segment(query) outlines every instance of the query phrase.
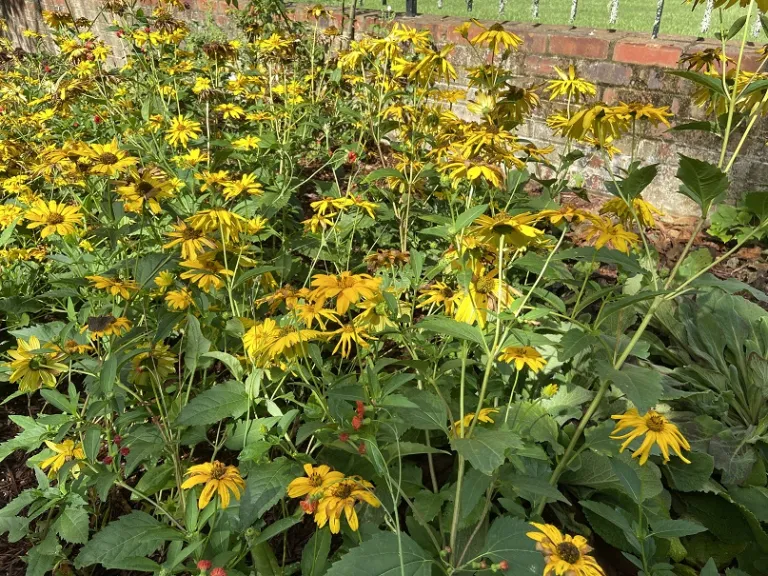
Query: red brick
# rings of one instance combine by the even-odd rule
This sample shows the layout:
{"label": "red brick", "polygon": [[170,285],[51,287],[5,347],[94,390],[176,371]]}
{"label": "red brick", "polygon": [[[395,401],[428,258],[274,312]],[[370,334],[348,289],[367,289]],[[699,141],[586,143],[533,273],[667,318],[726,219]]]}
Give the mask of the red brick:
{"label": "red brick", "polygon": [[644,43],[628,41],[620,41],[614,46],[613,61],[652,66],[676,67],[683,50],[682,46],[673,44],[660,44]]}
{"label": "red brick", "polygon": [[549,53],[553,54],[576,57],[596,59],[602,59],[607,58],[609,50],[609,42],[602,38],[568,35],[549,35]]}
{"label": "red brick", "polygon": [[520,47],[520,51],[524,52],[542,54],[546,54],[547,50],[547,43],[548,35],[543,32],[519,30],[514,32],[523,40],[523,43]]}
{"label": "red brick", "polygon": [[631,66],[607,61],[585,63],[581,68],[580,72],[585,78],[595,83],[613,85],[626,86],[631,83],[633,72]]}
{"label": "red brick", "polygon": [[526,73],[532,75],[550,77],[553,75],[553,66],[562,66],[562,63],[559,59],[530,54],[525,57],[525,62],[524,64]]}

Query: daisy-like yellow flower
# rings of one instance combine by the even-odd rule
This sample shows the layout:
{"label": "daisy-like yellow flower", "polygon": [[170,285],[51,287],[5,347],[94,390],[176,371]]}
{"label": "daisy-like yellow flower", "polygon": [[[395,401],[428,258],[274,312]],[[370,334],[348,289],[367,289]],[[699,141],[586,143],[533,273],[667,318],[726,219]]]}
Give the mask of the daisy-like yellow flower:
{"label": "daisy-like yellow flower", "polygon": [[148,387],[153,381],[162,384],[173,373],[176,371],[176,366],[177,356],[171,351],[169,346],[161,341],[153,344],[146,343],[142,348],[146,347],[146,350],[138,354],[131,359],[133,369],[128,374],[129,381],[141,387]]}
{"label": "daisy-like yellow flower", "polygon": [[330,213],[336,213],[336,211],[346,209],[354,204],[353,200],[349,197],[339,197],[327,196],[319,200],[313,202],[309,205],[317,214],[326,215]]}
{"label": "daisy-like yellow flower", "polygon": [[556,395],[559,390],[558,384],[554,383],[550,383],[542,388],[541,393],[542,398],[551,398]]}
{"label": "daisy-like yellow flower", "polygon": [[240,179],[223,183],[223,196],[228,200],[238,197],[242,194],[259,195],[263,193],[263,186],[256,180],[256,176],[253,174],[243,174]]}
{"label": "daisy-like yellow flower", "polygon": [[[604,203],[599,212],[601,214],[613,214],[620,220],[625,227],[630,225],[634,219],[632,212],[628,203],[622,198],[617,197],[611,199]],[[632,207],[637,218],[638,223],[644,227],[655,227],[654,214],[659,215],[663,213],[646,201],[636,196],[632,201]]]}
{"label": "daisy-like yellow flower", "polygon": [[165,293],[174,283],[174,275],[169,271],[165,270],[160,272],[153,280],[154,284],[157,286],[159,295]]}
{"label": "daisy-like yellow flower", "polygon": [[536,549],[543,554],[546,564],[543,575],[564,576],[605,576],[605,573],[593,557],[589,555],[592,550],[583,536],[563,535],[554,525],[531,523],[540,532],[528,532],[527,536],[536,542]]}
{"label": "daisy-like yellow flower", "polygon": [[139,287],[136,281],[130,280],[122,280],[110,278],[98,275],[85,276],[92,284],[94,288],[105,291],[114,296],[120,296],[126,300],[130,298],[132,292],[138,291]]}
{"label": "daisy-like yellow flower", "polygon": [[207,249],[214,250],[217,248],[216,242],[208,237],[201,231],[192,227],[187,226],[186,222],[180,221],[174,225],[173,231],[164,234],[173,240],[163,245],[163,249],[168,249],[180,244],[182,257],[186,260],[194,260]]}
{"label": "daisy-like yellow flower", "polygon": [[232,145],[235,149],[244,151],[253,150],[258,148],[261,141],[258,137],[251,135],[247,135],[242,138],[237,139],[232,141]]}
{"label": "daisy-like yellow flower", "polygon": [[452,316],[454,312],[454,303],[460,294],[455,291],[446,284],[438,281],[420,290],[420,302],[417,308],[426,308],[433,305],[438,306],[443,306],[446,314]]}
{"label": "daisy-like yellow flower", "polygon": [[550,80],[547,86],[544,90],[550,93],[550,101],[560,96],[565,96],[570,101],[578,103],[581,98],[596,95],[596,88],[594,84],[578,76],[574,66],[570,65],[567,74],[557,66],[553,67],[555,71],[559,76],[559,80]]}
{"label": "daisy-like yellow flower", "polygon": [[245,112],[243,108],[237,105],[230,103],[223,103],[217,106],[216,106],[215,110],[221,114],[224,119],[232,119],[237,120],[242,118],[245,116]]}
{"label": "daisy-like yellow flower", "polygon": [[622,252],[628,254],[632,246],[636,245],[640,242],[638,234],[625,230],[621,224],[614,224],[610,219],[604,218],[590,218],[592,226],[586,231],[586,239],[589,240],[595,239],[594,244],[597,249],[599,249],[606,245]]}
{"label": "daisy-like yellow flower", "polygon": [[[610,438],[624,441],[619,449],[621,453],[635,439],[645,435],[642,444],[631,456],[640,457],[639,464],[644,465],[649,457],[654,444],[658,445],[662,453],[665,463],[670,460],[669,453],[670,447],[684,463],[691,463],[681,454],[681,448],[690,452],[690,445],[674,423],[658,412],[651,410],[641,417],[636,409],[632,408],[622,415],[614,415],[610,417],[618,421]],[[629,432],[619,435],[620,431],[631,428]]]}
{"label": "daisy-like yellow flower", "polygon": [[126,151],[120,149],[116,137],[112,141],[106,144],[91,144],[83,149],[83,157],[87,159],[89,163],[89,172],[92,174],[103,175],[109,177],[113,177],[133,167],[138,163],[138,159],[130,156]]}
{"label": "daisy-like yellow flower", "polygon": [[238,214],[229,211],[223,208],[213,208],[199,211],[186,220],[194,229],[207,233],[218,231],[222,235],[222,240],[226,243],[232,238],[237,241],[240,234],[244,232],[247,228],[247,220]]}
{"label": "daisy-like yellow flower", "polygon": [[8,204],[0,205],[0,230],[3,230],[9,226],[22,215],[23,209],[19,206]]}
{"label": "daisy-like yellow flower", "polygon": [[468,291],[463,291],[459,294],[454,311],[454,317],[457,321],[472,324],[478,323],[481,328],[485,327],[489,310],[498,313],[509,307],[513,301],[513,289],[504,281],[499,279],[497,270],[486,271],[481,264],[477,264]]}
{"label": "daisy-like yellow flower", "polygon": [[198,501],[198,509],[204,509],[215,495],[218,494],[222,509],[228,508],[231,492],[238,501],[245,488],[245,483],[241,476],[237,467],[217,461],[191,466],[186,473],[189,477],[180,487],[185,490],[200,484],[205,484]]}
{"label": "daisy-like yellow flower", "polygon": [[193,168],[199,164],[209,161],[209,155],[198,148],[194,148],[183,154],[177,155],[172,159],[177,166],[188,169]]}
{"label": "daisy-like yellow flower", "polygon": [[180,311],[185,310],[194,303],[190,290],[183,288],[182,289],[170,291],[165,295],[165,301],[170,309]]}
{"label": "daisy-like yellow flower", "polygon": [[201,124],[198,122],[182,115],[180,115],[171,120],[170,126],[166,132],[165,136],[165,140],[174,146],[179,146],[186,148],[189,141],[198,138],[201,133]]}
{"label": "daisy-like yellow flower", "polygon": [[[454,433],[458,436],[462,427],[462,423],[465,430],[469,428],[475,417],[475,413],[469,413],[464,416],[463,420],[458,420],[453,423],[453,427]],[[490,416],[499,412],[499,410],[495,408],[481,408],[477,415],[478,422],[487,423],[494,423],[494,420]]]}
{"label": "daisy-like yellow flower", "polygon": [[315,515],[315,523],[321,528],[329,523],[332,534],[339,534],[341,526],[340,519],[343,512],[348,524],[353,531],[358,531],[359,523],[355,508],[357,502],[365,502],[374,507],[379,507],[381,503],[372,492],[373,484],[360,478],[346,478],[335,483],[326,490],[318,505]]}
{"label": "daisy-like yellow flower", "polygon": [[[470,41],[472,45],[487,44],[489,49],[493,52],[504,50],[515,50],[523,43],[522,39],[513,33],[505,30],[501,23],[495,23],[488,28],[484,28],[483,32],[474,37]],[[474,23],[482,27],[478,22],[473,20]]]}
{"label": "daisy-like yellow flower", "polygon": [[374,278],[367,274],[353,274],[348,271],[343,271],[339,276],[320,274],[314,275],[311,284],[313,288],[312,297],[320,302],[336,297],[336,311],[340,314],[345,314],[351,305],[356,303],[363,299],[371,299],[378,292],[381,282],[381,278]]}
{"label": "daisy-like yellow flower", "polygon": [[55,350],[48,352],[36,337],[30,336],[29,340],[17,339],[17,348],[9,350],[8,354],[13,359],[7,365],[13,370],[9,378],[10,383],[19,382],[19,391],[29,393],[45,386],[52,389],[56,384],[57,376],[67,370],[67,366],[61,363],[61,353]]}
{"label": "daisy-like yellow flower", "polygon": [[335,212],[327,214],[314,214],[311,218],[301,221],[306,231],[310,231],[314,234],[318,234],[318,231],[323,231],[334,226],[333,218],[334,218],[339,214]]}
{"label": "daisy-like yellow flower", "polygon": [[287,495],[291,498],[298,498],[307,495],[311,497],[322,494],[323,491],[344,478],[344,474],[337,471],[332,471],[330,467],[326,465],[322,465],[314,467],[310,464],[304,464],[303,468],[306,476],[296,478],[290,482],[287,488]]}
{"label": "daisy-like yellow flower", "polygon": [[316,301],[294,305],[293,311],[307,328],[312,328],[313,323],[317,323],[322,330],[325,330],[327,320],[339,324],[339,318],[336,312],[330,309],[324,308],[324,302]]}
{"label": "daisy-like yellow flower", "polygon": [[[83,447],[80,443],[76,444],[73,440],[68,439],[58,444],[49,441],[45,441],[46,446],[55,453],[53,455],[41,462],[40,467],[44,470],[48,469],[48,477],[53,478],[63,466],[68,462],[72,461],[85,460],[85,455]],[[78,477],[80,470],[80,466],[76,461],[71,470],[73,476]]]}
{"label": "daisy-like yellow flower", "polygon": [[51,200],[47,202],[43,200],[37,200],[33,204],[24,214],[25,219],[29,221],[26,228],[33,229],[42,226],[41,237],[45,238],[54,233],[63,236],[75,233],[77,225],[82,222],[83,216],[80,212],[78,206],[71,206]]}
{"label": "daisy-like yellow flower", "polygon": [[179,276],[183,279],[187,279],[196,284],[202,291],[212,291],[221,288],[224,284],[224,277],[234,275],[233,271],[226,268],[216,260],[216,252],[207,252],[192,260],[185,260],[180,263],[181,266],[189,269]]}
{"label": "daisy-like yellow flower", "polygon": [[523,248],[529,246],[545,233],[531,225],[538,217],[530,213],[525,213],[512,216],[504,212],[499,212],[493,216],[481,215],[475,221],[472,231],[480,240],[497,246],[503,236],[506,246],[517,248]]}
{"label": "daisy-like yellow flower", "polygon": [[342,358],[347,358],[351,352],[353,343],[362,348],[368,348],[370,346],[366,340],[372,338],[364,329],[353,324],[347,324],[329,334],[331,337],[338,336],[339,340],[332,352],[334,355],[340,348]]}
{"label": "daisy-like yellow flower", "polygon": [[246,353],[258,367],[266,367],[276,360],[288,360],[301,356],[305,356],[307,352],[306,344],[324,336],[322,332],[308,329],[301,329],[294,326],[278,326],[274,320],[267,318],[261,323],[254,324],[243,336],[243,345]]}
{"label": "daisy-like yellow flower", "polygon": [[498,358],[502,362],[510,363],[514,362],[516,370],[520,371],[526,365],[535,373],[539,371],[546,365],[546,361],[540,353],[534,348],[530,346],[520,346],[518,347],[507,347],[502,350]]}

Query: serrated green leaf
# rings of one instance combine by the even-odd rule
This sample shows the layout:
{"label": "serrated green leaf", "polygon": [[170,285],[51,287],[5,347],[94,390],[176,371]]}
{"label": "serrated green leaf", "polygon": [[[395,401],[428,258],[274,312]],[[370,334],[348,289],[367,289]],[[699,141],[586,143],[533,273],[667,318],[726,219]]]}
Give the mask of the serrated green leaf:
{"label": "serrated green leaf", "polygon": [[692,492],[702,490],[709,480],[714,469],[714,459],[711,455],[700,452],[692,452],[686,455],[688,460],[692,463],[688,464],[679,459],[675,458],[671,460],[662,468],[665,472],[669,480],[672,487],[676,490],[683,492]]}
{"label": "serrated green leaf", "polygon": [[574,328],[565,333],[561,339],[559,345],[558,354],[558,358],[561,362],[565,362],[571,359],[581,352],[588,350],[598,342],[597,338],[591,334],[583,331],[577,328]]}
{"label": "serrated green leaf", "polygon": [[134,511],[108,524],[105,528],[98,532],[94,536],[81,550],[75,560],[75,567],[80,568],[98,563],[106,568],[123,568],[125,561],[143,557],[150,555],[163,545],[166,541],[183,539],[183,534],[165,525],[147,513],[140,511]]}
{"label": "serrated green leaf", "polygon": [[658,172],[658,164],[654,164],[633,170],[628,176],[617,183],[610,181],[605,182],[606,189],[612,194],[627,201],[630,201],[639,196],[643,191],[655,178]]}
{"label": "serrated green leaf", "polygon": [[299,472],[298,466],[286,458],[279,458],[274,461],[254,468],[246,479],[246,488],[240,502],[240,527],[244,530],[251,526],[254,522],[260,518],[285,495],[287,485]]}
{"label": "serrated green leaf", "polygon": [[64,508],[56,522],[56,528],[59,535],[63,540],[73,544],[83,544],[88,541],[89,531],[89,517],[87,512],[83,506],[79,505],[69,505]]}
{"label": "serrated green leaf", "polygon": [[323,576],[327,570],[328,558],[331,542],[331,533],[328,526],[321,529],[318,528],[304,547],[302,552],[301,565],[301,572],[302,576]]}
{"label": "serrated green leaf", "polygon": [[223,352],[216,351],[212,351],[201,354],[201,356],[214,358],[222,362],[236,379],[241,380],[243,373],[243,369],[238,359],[231,355]]}
{"label": "serrated green leaf", "polygon": [[507,430],[488,430],[477,426],[473,432],[472,436],[468,438],[452,438],[451,443],[452,448],[468,461],[477,470],[487,475],[491,475],[505,460],[505,452],[511,448],[521,446],[520,438],[515,434]]}
{"label": "serrated green leaf", "polygon": [[199,320],[191,314],[188,314],[186,322],[184,364],[187,374],[194,373],[197,368],[199,360],[202,355],[210,350],[211,342],[203,336]]}
{"label": "serrated green leaf", "polygon": [[529,574],[539,576],[543,573],[544,563],[541,554],[535,550],[535,543],[525,533],[532,531],[532,527],[522,520],[506,516],[498,518],[493,522],[488,532],[485,549],[483,556],[489,558],[494,564],[506,559],[510,566],[510,574],[516,575]]}
{"label": "serrated green leaf", "polygon": [[635,503],[640,504],[644,499],[642,492],[642,484],[637,471],[630,464],[619,459],[611,459],[612,468],[625,492],[632,498]]}
{"label": "serrated green leaf", "polygon": [[183,408],[177,419],[176,424],[182,426],[199,426],[213,424],[223,419],[230,417],[236,418],[245,413],[248,406],[248,398],[243,383],[231,381],[223,384],[218,384],[196,396]]}
{"label": "serrated green leaf", "polygon": [[705,531],[707,528],[698,523],[685,520],[670,519],[651,520],[652,535],[661,538],[678,538],[695,534]]}
{"label": "serrated green leaf", "polygon": [[661,374],[652,369],[631,365],[624,365],[620,371],[615,369],[608,361],[598,361],[597,366],[597,372],[602,378],[610,381],[624,393],[641,414],[645,413],[658,403],[663,391]]}
{"label": "serrated green leaf", "polygon": [[406,576],[431,576],[434,561],[429,554],[425,551],[405,533],[378,533],[358,546],[353,548],[338,561],[333,564],[326,574],[330,576]]}

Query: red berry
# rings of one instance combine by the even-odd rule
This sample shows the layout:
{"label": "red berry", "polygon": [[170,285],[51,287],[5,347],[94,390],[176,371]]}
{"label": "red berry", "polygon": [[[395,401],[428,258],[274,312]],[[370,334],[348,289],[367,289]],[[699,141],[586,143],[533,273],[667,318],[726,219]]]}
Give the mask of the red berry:
{"label": "red berry", "polygon": [[88,41],[87,43],[86,41],[85,47],[87,50],[91,50],[94,48],[94,44],[92,41]]}
{"label": "red berry", "polygon": [[122,441],[122,437],[119,435],[115,435],[113,438],[113,440],[114,444],[119,446],[120,445]]}
{"label": "red berry", "polygon": [[366,445],[363,443],[361,443],[358,447],[358,451],[360,455],[365,455],[367,451]]}
{"label": "red berry", "polygon": [[118,38],[122,38],[124,35],[125,34],[123,30],[118,30],[116,34]]}
{"label": "red berry", "polygon": [[46,73],[50,73],[52,70],[50,66],[46,64],[44,67],[44,70]]}
{"label": "red berry", "polygon": [[353,151],[349,151],[347,155],[347,162],[352,163],[356,162],[357,158],[357,154]]}
{"label": "red berry", "polygon": [[100,115],[96,114],[93,119],[96,124],[100,124],[103,120]]}
{"label": "red berry", "polygon": [[346,443],[349,439],[349,433],[345,432],[343,432],[339,434],[339,440]]}
{"label": "red berry", "polygon": [[317,509],[318,505],[317,501],[312,501],[308,497],[300,502],[300,505],[305,514],[313,514]]}
{"label": "red berry", "polygon": [[73,125],[73,127],[77,128],[78,126],[79,128],[79,122],[74,122]]}
{"label": "red berry", "polygon": [[124,447],[120,448],[120,453],[122,456],[126,456],[130,453],[130,449],[127,447]]}
{"label": "red berry", "polygon": [[105,456],[102,461],[105,465],[111,465],[113,461],[113,457],[108,455],[109,456]]}
{"label": "red berry", "polygon": [[210,576],[227,576],[226,571],[223,569],[225,568],[217,567],[210,571]]}
{"label": "red berry", "polygon": [[212,565],[211,561],[210,560],[202,559],[197,562],[197,568],[201,571],[206,571],[210,569]]}
{"label": "red berry", "polygon": [[504,560],[501,560],[498,564],[499,569],[503,571],[505,571],[509,569],[509,565],[508,561]]}
{"label": "red berry", "polygon": [[359,400],[357,401],[356,402],[356,411],[357,415],[361,418],[363,418],[365,411],[365,406],[363,402]]}
{"label": "red berry", "polygon": [[356,415],[352,419],[352,426],[355,430],[359,430],[361,428],[363,421],[361,417]]}

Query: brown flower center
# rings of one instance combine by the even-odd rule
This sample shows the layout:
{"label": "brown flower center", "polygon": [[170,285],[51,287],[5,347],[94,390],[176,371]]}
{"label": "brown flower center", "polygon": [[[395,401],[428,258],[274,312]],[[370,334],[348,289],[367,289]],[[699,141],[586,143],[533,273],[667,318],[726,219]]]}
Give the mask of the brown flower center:
{"label": "brown flower center", "polygon": [[556,548],[557,554],[562,560],[572,565],[577,563],[581,556],[581,554],[577,546],[570,542],[563,542],[558,544]]}
{"label": "brown flower center", "polygon": [[220,462],[214,462],[211,471],[211,478],[218,480],[224,477],[226,473],[226,466]]}
{"label": "brown flower center", "polygon": [[115,154],[107,152],[100,155],[99,160],[100,164],[111,165],[115,164],[120,160]]}
{"label": "brown flower center", "polygon": [[660,432],[664,430],[666,421],[664,417],[659,414],[654,413],[650,415],[646,418],[646,426],[652,431],[656,432]]}
{"label": "brown flower center", "polygon": [[334,497],[341,499],[345,499],[350,497],[354,489],[354,484],[347,482],[342,482],[337,484],[332,488],[331,493]]}
{"label": "brown flower center", "polygon": [[57,225],[62,223],[66,220],[63,215],[58,213],[50,213],[47,217],[46,222],[50,225]]}
{"label": "brown flower center", "polygon": [[476,291],[479,293],[484,294],[493,293],[493,278],[487,277],[481,277],[476,282]]}
{"label": "brown flower center", "polygon": [[185,228],[182,233],[182,236],[185,241],[194,240],[199,238],[202,236],[201,232],[193,228]]}
{"label": "brown flower center", "polygon": [[345,277],[340,280],[339,285],[340,288],[345,289],[350,288],[354,288],[356,284],[356,282],[355,278],[351,277]]}
{"label": "brown flower center", "polygon": [[318,473],[314,473],[309,476],[309,479],[312,485],[317,487],[321,486],[322,482],[322,478]]}

